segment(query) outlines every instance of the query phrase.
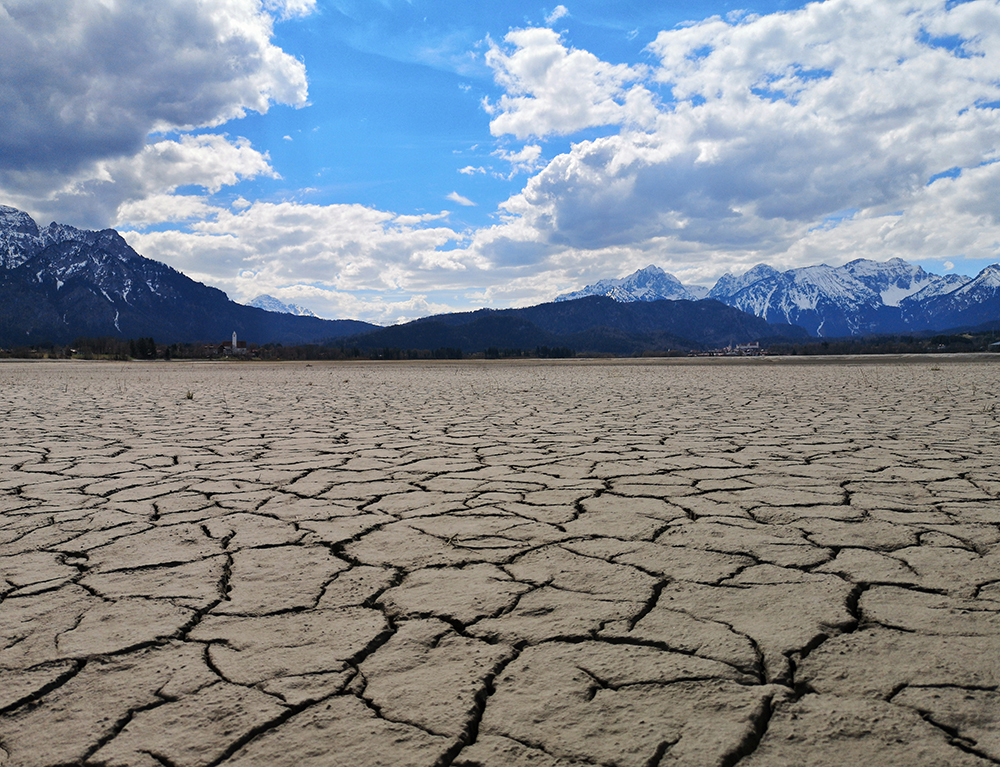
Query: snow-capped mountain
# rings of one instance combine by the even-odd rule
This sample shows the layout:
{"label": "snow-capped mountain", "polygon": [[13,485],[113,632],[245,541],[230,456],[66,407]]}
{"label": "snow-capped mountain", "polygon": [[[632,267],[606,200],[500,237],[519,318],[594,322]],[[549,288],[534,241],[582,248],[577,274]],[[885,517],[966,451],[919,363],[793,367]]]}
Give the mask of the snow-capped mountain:
{"label": "snow-capped mountain", "polygon": [[884,306],[898,306],[901,301],[940,281],[939,277],[925,272],[921,267],[912,265],[899,258],[894,258],[882,263],[866,259],[857,259],[838,268],[878,294]]}
{"label": "snow-capped mountain", "polygon": [[963,286],[971,281],[968,276],[955,274],[949,274],[940,276],[940,277],[927,285],[918,292],[911,295],[901,301],[901,304],[913,305],[936,296],[948,294]]}
{"label": "snow-capped mountain", "polygon": [[985,268],[974,278],[948,293],[930,296],[921,301],[910,300],[903,303],[904,316],[911,326],[919,328],[942,328],[979,325],[1000,320],[1000,264],[993,264]]}
{"label": "snow-capped mountain", "polygon": [[296,304],[287,304],[272,296],[267,294],[263,294],[257,296],[246,303],[246,305],[268,311],[299,316],[319,317],[313,311],[309,309]]}
{"label": "snow-capped mountain", "polygon": [[166,265],[138,255],[115,230],[88,231],[54,223],[40,228],[26,212],[0,205],[0,346],[44,343],[69,343],[80,336],[152,337],[159,342],[190,341],[216,341],[229,338],[235,329],[242,338],[259,342],[305,343],[359,332],[376,326],[349,320],[334,321],[269,312],[234,303],[221,291],[197,282]]}
{"label": "snow-capped mountain", "polygon": [[914,298],[921,295],[927,297],[968,282],[968,277],[946,278],[931,274],[898,258],[886,262],[858,259],[839,267],[823,265],[804,267],[781,272],[763,265],[754,268],[739,278],[727,280],[725,275],[710,292],[709,296],[773,322],[786,322],[804,327],[813,335],[831,337],[883,332],[899,332],[914,329],[907,319],[907,309],[915,304]]}
{"label": "snow-capped mountain", "polygon": [[724,274],[708,292],[707,297],[717,299],[725,303],[727,298],[737,294],[741,290],[763,280],[777,278],[781,273],[769,265],[763,264],[758,264],[743,274],[736,276],[728,273]]}
{"label": "snow-capped mountain", "polygon": [[91,242],[102,233],[79,230],[70,226],[53,223],[41,229],[27,213],[8,206],[0,205],[0,268],[12,269],[51,245],[67,241]]}
{"label": "snow-capped mountain", "polygon": [[600,295],[609,297],[624,303],[636,301],[675,300],[696,300],[706,297],[707,289],[701,286],[685,286],[673,275],[654,265],[650,265],[624,278],[602,280],[581,290],[558,296],[555,300],[560,301],[572,300],[593,295]]}
{"label": "snow-capped mountain", "polygon": [[[756,267],[741,279],[730,282],[723,277],[709,295],[725,303],[774,322],[786,322],[804,327],[813,335],[840,336],[872,331],[873,321],[880,319],[884,305],[879,291],[858,279],[845,267],[836,268],[820,265],[779,272],[769,267]],[[876,287],[885,281],[875,278]]]}
{"label": "snow-capped mountain", "polygon": [[[823,265],[803,267],[782,272],[766,264],[759,264],[741,275],[724,274],[708,292],[707,296],[771,322],[797,325],[817,336],[831,337],[947,328],[979,324],[1000,319],[1000,266],[989,267],[974,279],[960,275],[934,275],[897,257],[884,262],[858,259],[838,267]],[[566,297],[597,294],[610,296],[622,302],[645,300],[688,298],[678,280],[653,265],[624,278],[602,281]],[[650,283],[667,288],[650,289]]]}

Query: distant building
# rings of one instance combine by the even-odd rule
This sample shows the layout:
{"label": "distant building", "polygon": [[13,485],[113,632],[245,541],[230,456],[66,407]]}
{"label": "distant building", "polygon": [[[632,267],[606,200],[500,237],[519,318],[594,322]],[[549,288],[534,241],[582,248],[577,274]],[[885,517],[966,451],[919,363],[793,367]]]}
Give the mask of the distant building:
{"label": "distant building", "polygon": [[737,356],[760,356],[766,353],[766,350],[762,349],[758,341],[737,345],[734,350]]}
{"label": "distant building", "polygon": [[767,349],[761,347],[758,341],[755,341],[728,347],[699,352],[694,352],[689,356],[711,356],[715,357],[750,356],[767,356]]}
{"label": "distant building", "polygon": [[246,356],[249,352],[246,341],[238,341],[236,330],[232,335],[232,341],[220,344],[217,352],[219,356]]}

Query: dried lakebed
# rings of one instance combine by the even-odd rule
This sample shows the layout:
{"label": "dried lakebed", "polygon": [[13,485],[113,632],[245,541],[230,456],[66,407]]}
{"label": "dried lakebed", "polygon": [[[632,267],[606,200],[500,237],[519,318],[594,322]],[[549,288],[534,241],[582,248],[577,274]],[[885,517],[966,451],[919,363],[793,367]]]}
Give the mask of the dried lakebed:
{"label": "dried lakebed", "polygon": [[376,364],[4,363],[0,369],[0,763],[6,766],[451,765],[470,767],[616,765],[988,765],[1000,763],[1000,365],[939,359],[803,365],[755,359],[734,365],[631,362]]}

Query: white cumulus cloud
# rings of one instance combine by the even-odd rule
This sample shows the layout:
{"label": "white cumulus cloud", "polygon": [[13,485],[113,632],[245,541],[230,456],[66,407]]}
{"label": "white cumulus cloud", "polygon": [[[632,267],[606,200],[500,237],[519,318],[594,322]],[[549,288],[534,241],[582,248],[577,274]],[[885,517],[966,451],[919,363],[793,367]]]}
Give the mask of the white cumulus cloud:
{"label": "white cumulus cloud", "polygon": [[[338,295],[341,306],[350,292],[426,294],[435,289],[467,287],[471,271],[479,278],[485,263],[462,249],[444,250],[444,246],[462,245],[465,236],[440,223],[445,213],[404,216],[359,205],[317,205],[259,202],[233,210],[217,209],[213,218],[189,224],[189,231],[122,232],[128,243],[143,255],[167,263],[194,278],[222,288],[233,297],[244,301],[264,293],[281,296],[310,285],[328,298]],[[348,316],[382,322],[407,315],[406,300],[371,299],[353,305],[358,310]],[[302,302],[321,314],[318,301]],[[364,314],[359,308],[364,302],[372,310]]]}
{"label": "white cumulus cloud", "polygon": [[492,69],[497,82],[507,91],[495,104],[484,100],[484,107],[494,117],[490,124],[491,133],[496,136],[511,134],[520,139],[550,135],[566,135],[591,127],[628,124],[648,126],[656,115],[651,93],[642,85],[631,85],[644,77],[645,68],[604,62],[587,51],[567,48],[558,33],[546,28],[515,29],[504,37],[505,48],[492,43],[486,55],[486,62]]}
{"label": "white cumulus cloud", "polygon": [[[141,226],[213,215],[216,208],[209,203],[207,196],[243,179],[276,175],[270,165],[268,156],[254,149],[245,138],[232,139],[216,134],[182,135],[178,140],[163,140],[148,144],[133,156],[98,161],[65,180],[57,188],[53,182],[46,196],[39,200],[23,195],[9,194],[7,198],[35,212],[42,220],[72,220],[92,226]],[[182,186],[202,187],[203,194],[174,195],[175,191]]]}
{"label": "white cumulus cloud", "polygon": [[[7,199],[26,202],[34,213],[44,208],[43,202],[66,192],[68,184],[83,187],[108,176],[104,164],[132,160],[148,166],[146,143],[150,134],[217,126],[252,111],[264,113],[275,103],[303,106],[308,96],[304,64],[271,43],[273,18],[256,0],[115,0],[3,0],[0,7],[0,110],[5,125],[0,134],[0,193]],[[81,224],[109,223],[116,206],[113,199],[79,206],[105,212],[104,222],[83,218]],[[303,0],[288,0],[268,6],[295,15],[313,5]],[[91,196],[111,187],[98,183]]]}
{"label": "white cumulus cloud", "polygon": [[[657,263],[709,279],[735,263],[767,261],[790,266],[868,256],[997,258],[1000,210],[993,163],[1000,153],[1000,3],[984,0],[952,5],[941,0],[898,0],[882,3],[829,0],[786,13],[714,19],[660,33],[647,49],[660,62],[647,71],[605,63],[585,52],[569,49],[551,29],[519,30],[506,38],[513,52],[494,47],[489,60],[508,93],[494,104],[493,133],[544,138],[588,126],[620,124],[618,134],[579,142],[555,157],[502,206],[506,220],[477,234],[472,249],[498,264],[534,264],[536,269],[589,262],[595,252],[632,260],[653,252]],[[643,98],[642,120],[629,120],[628,93],[649,89],[655,81],[663,91],[661,102]],[[827,221],[844,209],[857,212],[839,223]],[[930,178],[955,168],[962,169],[959,178]]]}

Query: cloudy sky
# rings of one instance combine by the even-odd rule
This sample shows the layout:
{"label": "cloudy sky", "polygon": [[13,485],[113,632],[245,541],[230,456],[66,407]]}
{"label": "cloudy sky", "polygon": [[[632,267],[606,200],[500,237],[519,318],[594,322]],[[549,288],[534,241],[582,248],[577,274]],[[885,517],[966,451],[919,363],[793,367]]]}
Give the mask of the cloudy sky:
{"label": "cloudy sky", "polygon": [[117,227],[135,249],[244,301],[264,292],[330,317],[352,317],[385,324],[441,311],[529,304],[655,263],[688,283],[706,284],[764,261],[778,268],[899,256],[936,273],[974,274],[1000,256],[1000,1],[832,0],[816,3],[695,0],[565,0],[565,5],[499,0],[0,0],[0,202],[28,211],[42,224],[53,220],[85,228]]}

